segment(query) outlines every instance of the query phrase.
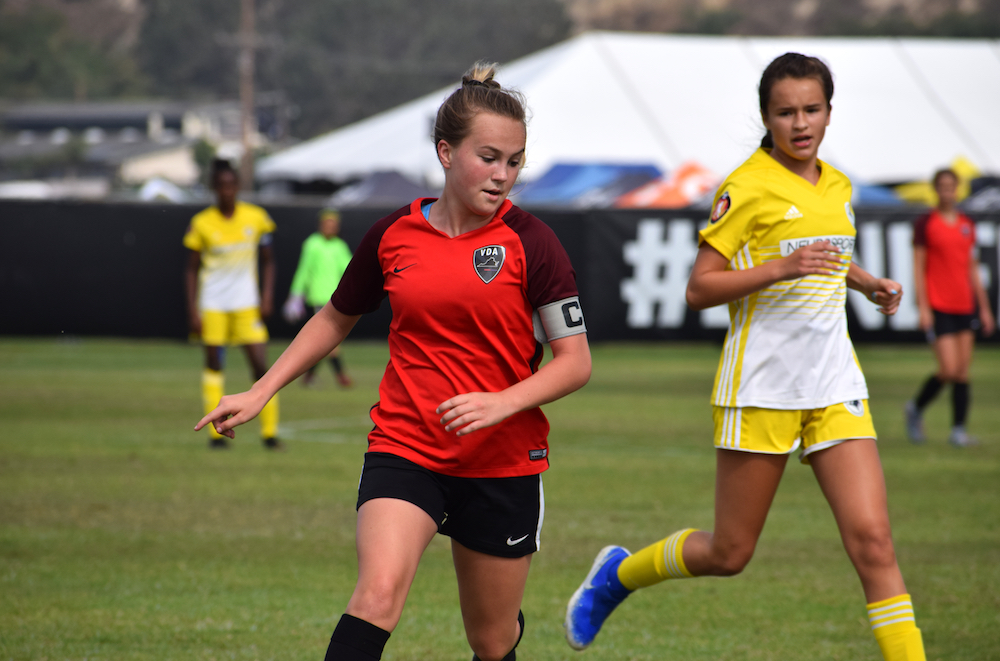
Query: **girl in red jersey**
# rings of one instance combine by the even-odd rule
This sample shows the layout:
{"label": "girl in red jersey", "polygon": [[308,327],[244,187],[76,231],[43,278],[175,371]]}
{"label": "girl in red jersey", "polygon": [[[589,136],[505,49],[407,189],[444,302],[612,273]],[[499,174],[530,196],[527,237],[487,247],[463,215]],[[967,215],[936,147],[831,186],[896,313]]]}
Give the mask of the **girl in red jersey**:
{"label": "girl in red jersey", "polygon": [[[370,413],[374,422],[359,489],[357,533],[358,583],[328,647],[326,661],[376,661],[397,623],[423,551],[437,532],[450,536],[465,629],[476,660],[512,661],[525,624],[520,609],[532,553],[538,549],[545,505],[540,474],[547,468],[547,421],[538,407],[581,388],[589,379],[591,362],[574,274],[565,251],[548,227],[506,200],[524,160],[526,134],[525,113],[521,99],[494,81],[494,65],[477,64],[439,109],[434,131],[437,154],[446,174],[440,199],[420,199],[377,222],[363,239],[331,301],[307,323],[273,367],[248,392],[223,398],[218,407],[199,422],[196,430],[210,423],[230,438],[235,427],[253,418],[273,395],[340,344],[362,313],[374,311],[387,296],[394,312],[389,337],[390,360],[380,386],[380,399]],[[543,341],[550,343],[553,359],[539,369]]]}
{"label": "girl in red jersey", "polygon": [[995,324],[986,292],[979,275],[979,263],[975,256],[975,226],[971,220],[956,209],[958,177],[951,169],[942,169],[935,174],[933,181],[939,200],[936,208],[916,221],[914,229],[914,281],[916,286],[920,328],[932,339],[938,370],[927,380],[914,400],[907,403],[905,413],[907,434],[914,443],[924,443],[923,411],[937,395],[945,383],[952,383],[953,426],[948,441],[957,448],[974,444],[966,429],[969,395],[968,374],[973,352],[975,329],[981,328],[983,335],[988,336],[994,332]]}

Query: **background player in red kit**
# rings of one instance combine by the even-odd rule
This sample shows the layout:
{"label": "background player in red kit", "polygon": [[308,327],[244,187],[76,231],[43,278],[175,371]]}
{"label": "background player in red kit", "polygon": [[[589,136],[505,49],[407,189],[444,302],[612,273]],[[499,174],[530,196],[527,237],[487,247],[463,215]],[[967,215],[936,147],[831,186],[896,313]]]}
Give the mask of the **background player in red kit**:
{"label": "background player in red kit", "polygon": [[944,169],[936,172],[933,181],[939,200],[936,208],[916,221],[914,229],[914,279],[917,295],[920,326],[932,339],[938,367],[936,372],[926,381],[915,399],[905,406],[906,428],[911,441],[921,444],[925,439],[922,417],[923,411],[937,395],[945,383],[952,383],[953,426],[948,441],[957,448],[975,444],[965,429],[970,398],[968,378],[976,330],[980,329],[985,337],[994,333],[995,323],[987,295],[979,274],[979,263],[975,255],[975,227],[973,221],[955,208],[958,179],[955,171]]}
{"label": "background player in red kit", "polygon": [[[373,311],[388,296],[393,312],[389,338],[390,360],[381,383],[359,490],[357,533],[359,581],[329,644],[326,661],[371,661],[381,658],[382,649],[397,624],[422,553],[437,532],[450,536],[466,633],[477,660],[512,661],[525,624],[520,609],[532,553],[538,549],[545,505],[540,474],[548,467],[547,421],[538,407],[582,387],[590,377],[591,361],[574,273],[564,250],[549,227],[506,200],[524,159],[526,133],[523,101],[493,80],[495,66],[477,64],[438,111],[433,137],[446,178],[440,199],[419,199],[376,223],[362,241],[330,302],[314,316],[265,376],[247,392],[225,398],[195,428],[211,423],[230,438],[234,427],[253,418],[279,389],[294,379],[341,343],[362,313]],[[554,358],[539,369],[543,341],[549,342]]]}

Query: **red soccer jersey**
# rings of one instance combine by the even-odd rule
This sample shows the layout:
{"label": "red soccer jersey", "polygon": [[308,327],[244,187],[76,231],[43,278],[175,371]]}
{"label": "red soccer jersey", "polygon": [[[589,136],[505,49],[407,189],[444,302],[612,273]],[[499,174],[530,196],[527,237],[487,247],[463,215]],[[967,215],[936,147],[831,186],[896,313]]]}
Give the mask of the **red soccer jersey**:
{"label": "red soccer jersey", "polygon": [[925,283],[929,302],[933,310],[950,314],[970,314],[976,311],[976,301],[970,278],[970,266],[975,240],[975,228],[971,219],[959,212],[955,223],[949,223],[942,218],[936,209],[915,221],[913,245],[926,247]]}
{"label": "red soccer jersey", "polygon": [[331,301],[338,311],[351,316],[376,310],[387,295],[393,314],[389,336],[390,359],[380,385],[380,399],[370,413],[375,426],[369,435],[369,450],[395,454],[435,472],[462,477],[505,477],[537,474],[548,468],[547,420],[539,408],[518,413],[497,425],[461,436],[445,431],[435,408],[447,399],[468,392],[498,392],[530,376],[539,365],[544,350],[534,335],[533,312],[541,306],[577,295],[575,275],[567,255],[550,227],[506,201],[486,226],[452,238],[433,228],[423,215],[419,199],[378,222],[367,232]]}

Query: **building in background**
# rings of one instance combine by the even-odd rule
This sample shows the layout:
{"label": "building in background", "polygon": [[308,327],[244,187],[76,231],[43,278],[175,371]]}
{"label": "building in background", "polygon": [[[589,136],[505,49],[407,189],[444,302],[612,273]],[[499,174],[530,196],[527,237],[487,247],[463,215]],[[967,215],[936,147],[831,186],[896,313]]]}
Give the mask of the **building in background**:
{"label": "building in background", "polygon": [[[153,179],[164,180],[181,187],[199,186],[204,165],[214,155],[235,160],[242,154],[239,102],[233,101],[205,103],[161,101],[75,103],[74,102],[19,104],[0,109],[0,196],[25,197],[104,197],[116,190],[136,188]],[[287,135],[287,106],[279,95],[262,95],[257,110],[257,130],[253,137],[254,148],[264,151]]]}

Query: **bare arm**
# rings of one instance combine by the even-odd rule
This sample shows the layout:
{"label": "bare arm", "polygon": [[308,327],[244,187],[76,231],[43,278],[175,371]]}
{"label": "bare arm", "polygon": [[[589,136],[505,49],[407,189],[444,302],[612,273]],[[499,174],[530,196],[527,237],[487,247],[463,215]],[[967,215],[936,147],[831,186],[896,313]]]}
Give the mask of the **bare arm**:
{"label": "bare arm", "polygon": [[898,309],[903,294],[901,284],[887,278],[876,278],[856,264],[852,262],[847,275],[847,286],[862,293],[873,302],[880,306],[878,310],[886,315],[894,315]]}
{"label": "bare arm", "polygon": [[261,281],[262,293],[260,310],[262,318],[268,319],[273,311],[274,293],[274,287],[276,270],[273,247],[269,245],[259,247],[259,252],[261,263]]}
{"label": "bare arm", "polygon": [[917,245],[913,249],[914,284],[919,316],[919,327],[926,332],[933,328],[933,315],[926,288],[926,259],[927,251],[925,246]]}
{"label": "bare arm", "polygon": [[192,334],[200,336],[201,332],[201,322],[198,307],[198,276],[201,263],[200,252],[188,249],[188,260],[185,265],[184,282],[189,329]]}
{"label": "bare arm", "polygon": [[696,311],[737,300],[763,289],[779,281],[796,279],[811,274],[832,274],[843,267],[838,248],[825,241],[800,248],[784,258],[773,260],[746,270],[727,271],[728,259],[707,243],[703,243],[699,250],[688,284],[686,298],[688,306]]}
{"label": "bare arm", "polygon": [[516,413],[534,408],[560,398],[580,388],[588,382],[591,374],[591,357],[586,334],[582,333],[551,341],[553,358],[534,374],[498,393],[477,392],[461,394],[451,398],[438,406],[435,413],[442,414],[441,422],[448,431],[458,430],[456,435],[463,435],[498,423]]}
{"label": "bare arm", "polygon": [[329,302],[306,323],[289,346],[267,372],[247,392],[223,397],[215,409],[200,420],[195,427],[196,432],[211,422],[217,431],[231,438],[235,436],[233,429],[255,417],[269,400],[281,389],[327,355],[342,342],[361,316],[352,316],[341,313]]}
{"label": "bare arm", "polygon": [[977,302],[982,330],[983,337],[989,337],[995,330],[996,326],[995,319],[992,313],[989,298],[981,280],[979,266],[979,262],[974,255],[970,261],[970,279]]}

